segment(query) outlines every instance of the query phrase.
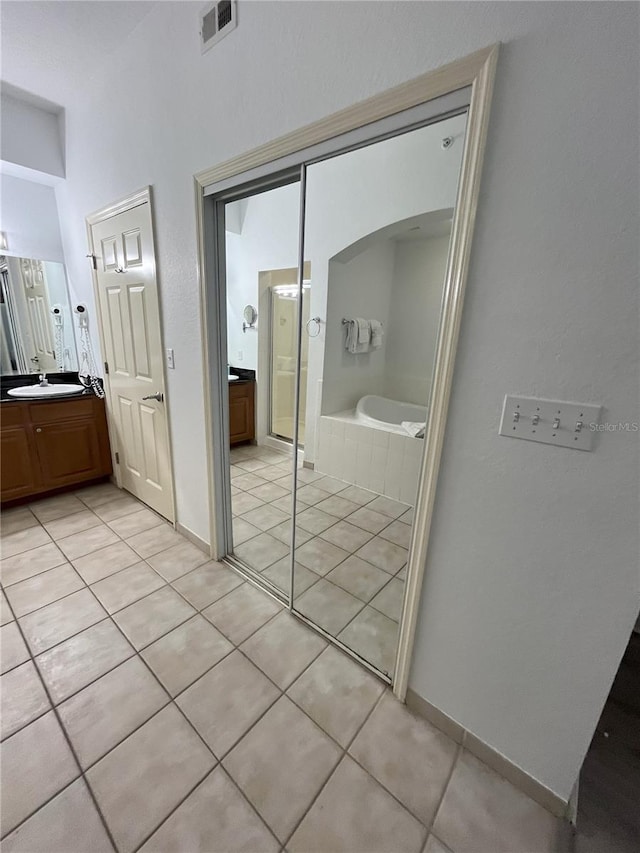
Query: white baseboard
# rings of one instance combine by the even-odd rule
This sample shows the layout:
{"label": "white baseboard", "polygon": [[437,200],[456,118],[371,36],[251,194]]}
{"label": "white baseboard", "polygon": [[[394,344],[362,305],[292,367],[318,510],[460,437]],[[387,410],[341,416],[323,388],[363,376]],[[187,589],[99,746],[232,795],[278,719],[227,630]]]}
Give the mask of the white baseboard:
{"label": "white baseboard", "polygon": [[570,812],[569,802],[563,799],[495,749],[470,732],[446,714],[409,688],[406,697],[406,703],[409,709],[426,720],[454,740],[525,794],[556,816],[562,818],[567,818]]}
{"label": "white baseboard", "polygon": [[211,549],[210,544],[179,522],[176,522],[175,529],[197,547],[208,555],[211,555]]}

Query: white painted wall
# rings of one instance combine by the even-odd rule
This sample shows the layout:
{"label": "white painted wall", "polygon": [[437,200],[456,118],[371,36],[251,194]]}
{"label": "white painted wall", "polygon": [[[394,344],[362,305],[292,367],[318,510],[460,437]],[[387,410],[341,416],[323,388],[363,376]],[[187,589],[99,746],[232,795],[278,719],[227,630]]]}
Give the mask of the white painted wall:
{"label": "white painted wall", "polygon": [[[354,408],[360,397],[366,394],[382,394],[384,389],[386,352],[388,345],[388,335],[384,334],[382,348],[366,353],[351,354],[345,348],[346,331],[341,318],[361,317],[379,320],[388,330],[395,256],[395,244],[390,239],[375,243],[348,261],[330,260],[328,264],[328,293],[321,313],[326,319],[323,371],[319,378],[322,383],[321,414],[331,414]],[[317,399],[311,387],[307,396],[308,401]],[[318,424],[314,424],[314,435]],[[308,412],[307,423],[311,420]]]}
{"label": "white painted wall", "polygon": [[[410,217],[454,207],[462,152],[466,116],[459,116],[310,166],[307,170],[305,237],[305,253],[312,269],[311,316],[319,315],[327,320],[318,337],[310,341],[305,449],[305,461],[314,462],[317,391],[317,384],[322,379],[326,348],[341,347],[342,329],[339,322],[343,315],[337,318],[328,315],[327,296],[329,259],[381,229]],[[457,141],[450,149],[442,149],[441,140],[447,136],[453,136]]]}
{"label": "white painted wall", "polygon": [[57,203],[54,188],[4,174],[0,174],[0,230],[6,233],[8,248],[5,254],[22,257],[53,261],[64,262]]}
{"label": "white painted wall", "polygon": [[[229,364],[258,371],[258,329],[242,331],[244,307],[248,304],[259,307],[258,275],[260,271],[298,267],[300,187],[295,183],[227,205],[225,213],[228,229],[226,233],[227,305],[227,331]],[[268,320],[259,313],[258,328]],[[240,351],[244,356],[239,359]]]}
{"label": "white painted wall", "polygon": [[[62,307],[63,325],[63,350],[64,370],[78,370],[78,364],[75,334],[75,319],[69,297],[64,263],[45,262],[44,266],[46,283],[51,307],[57,304]],[[55,326],[52,319],[52,327],[55,332]]]}
{"label": "white painted wall", "polygon": [[395,245],[395,259],[393,275],[391,307],[386,342],[385,380],[383,394],[388,397],[425,406],[428,402],[431,384],[450,236],[445,236],[424,240],[397,241]]}
{"label": "white painted wall", "polygon": [[[364,282],[359,271],[359,262],[350,268],[357,281],[352,288],[346,279],[333,287],[332,300],[327,300],[329,260],[375,232],[403,219],[454,207],[466,117],[460,116],[314,165],[307,170],[305,234],[305,260],[311,261],[311,315],[323,319],[319,335],[310,339],[306,411],[305,461],[314,462],[318,387],[325,373],[328,377],[329,398],[323,400],[323,412],[334,412],[349,406],[358,389],[358,377],[381,394],[383,352],[355,357],[344,353],[342,316],[375,316],[363,305]],[[231,364],[257,369],[257,333],[242,333],[242,311],[247,302],[256,305],[258,271],[297,266],[299,199],[298,185],[291,185],[230,205],[229,228],[226,239],[228,280],[228,351]],[[386,306],[380,319],[387,322],[391,268],[381,293]],[[440,142],[444,136],[453,136],[457,141],[451,149],[443,150]],[[367,266],[368,274],[376,278],[375,265]],[[243,362],[237,362],[239,351],[243,351]]]}
{"label": "white painted wall", "polygon": [[0,131],[0,141],[1,157],[3,161],[59,177],[65,177],[63,127],[59,113],[23,101],[3,91],[0,95],[0,110],[2,114],[2,121]]}
{"label": "white painted wall", "polygon": [[[168,388],[179,520],[204,538],[209,535],[192,173],[498,40],[502,45],[456,371],[410,686],[563,797],[568,797],[636,617],[638,604],[637,437],[629,433],[603,433],[590,454],[499,438],[496,432],[504,393],[513,392],[603,403],[607,420],[637,420],[638,7],[623,3],[243,3],[240,27],[203,57],[196,44],[199,3],[158,3],[122,44],[105,76],[79,85],[67,113],[67,186],[59,191],[65,246],[72,281],[93,306],[84,223],[85,214],[148,183],[153,185],[166,346],[175,347],[176,371],[169,371]],[[5,66],[3,72],[18,85],[21,69]]]}

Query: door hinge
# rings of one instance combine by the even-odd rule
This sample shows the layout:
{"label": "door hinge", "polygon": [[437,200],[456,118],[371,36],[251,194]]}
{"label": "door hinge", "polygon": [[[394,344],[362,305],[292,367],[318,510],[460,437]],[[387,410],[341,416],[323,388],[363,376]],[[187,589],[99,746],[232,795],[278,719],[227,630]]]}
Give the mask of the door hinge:
{"label": "door hinge", "polygon": [[116,464],[120,464],[119,453],[120,452],[115,452],[115,460]]}
{"label": "door hinge", "polygon": [[104,368],[106,376],[107,375],[109,374],[109,367],[108,362],[105,361],[104,364]]}
{"label": "door hinge", "polygon": [[97,258],[95,254],[86,254],[86,257],[91,259],[92,268],[97,271]]}

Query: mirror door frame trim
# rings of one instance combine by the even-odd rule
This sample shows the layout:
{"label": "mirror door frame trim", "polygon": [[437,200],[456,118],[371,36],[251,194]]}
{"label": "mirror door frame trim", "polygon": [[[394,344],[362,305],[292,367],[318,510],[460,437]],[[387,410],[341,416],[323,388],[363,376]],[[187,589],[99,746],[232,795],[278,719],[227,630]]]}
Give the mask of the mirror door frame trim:
{"label": "mirror door frame trim", "polygon": [[[212,298],[208,286],[213,271],[204,259],[207,252],[205,239],[206,189],[212,184],[228,181],[255,170],[272,174],[285,167],[286,160],[324,142],[470,86],[471,91],[463,155],[447,267],[423,457],[418,487],[393,680],[393,692],[400,701],[405,700],[428,549],[428,544],[447,417],[476,214],[499,45],[495,44],[363,101],[227,161],[194,176],[203,357],[203,376],[207,435],[211,435],[216,404],[212,397],[212,380],[217,385],[212,368],[217,335]],[[222,556],[216,522],[215,480],[221,475],[216,470],[214,449],[207,442],[207,455],[211,532],[211,553],[214,558]]]}

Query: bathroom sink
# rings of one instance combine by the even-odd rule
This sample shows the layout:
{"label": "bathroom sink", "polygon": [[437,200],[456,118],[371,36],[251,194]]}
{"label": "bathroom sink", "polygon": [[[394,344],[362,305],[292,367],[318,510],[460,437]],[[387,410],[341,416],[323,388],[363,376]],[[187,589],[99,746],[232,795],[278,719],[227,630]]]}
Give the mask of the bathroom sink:
{"label": "bathroom sink", "polygon": [[235,381],[239,379],[240,377],[236,375],[228,374],[228,381]]}
{"label": "bathroom sink", "polygon": [[80,384],[71,384],[57,383],[42,386],[38,384],[23,386],[7,390],[9,396],[18,398],[37,399],[63,396],[77,394],[85,390],[84,386]]}

